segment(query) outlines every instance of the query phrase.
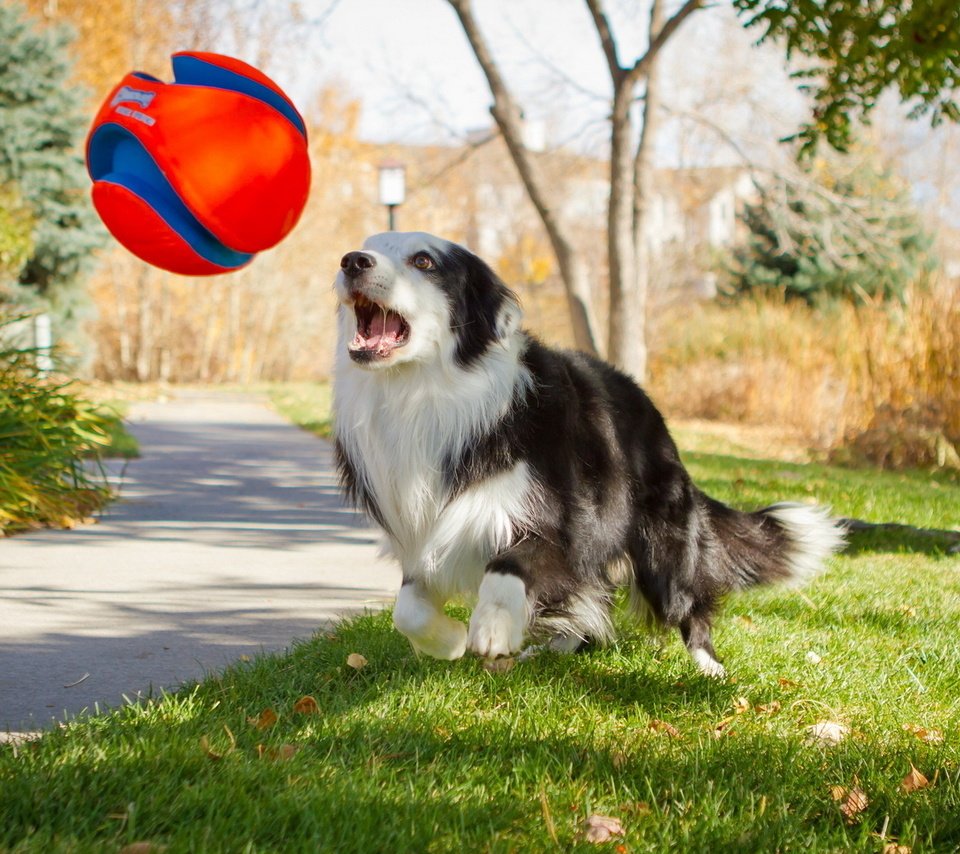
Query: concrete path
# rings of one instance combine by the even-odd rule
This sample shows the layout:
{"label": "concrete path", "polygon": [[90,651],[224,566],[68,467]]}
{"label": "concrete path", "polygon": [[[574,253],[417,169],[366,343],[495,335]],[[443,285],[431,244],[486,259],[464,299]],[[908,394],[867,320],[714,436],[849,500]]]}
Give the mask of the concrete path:
{"label": "concrete path", "polygon": [[113,468],[123,499],[111,505],[99,523],[68,531],[41,531],[0,541],[0,731],[35,729],[86,710],[107,707],[214,672],[242,655],[288,647],[295,638],[305,638],[339,615],[379,606],[393,596],[401,581],[398,567],[377,557],[376,534],[361,517],[345,507],[338,492],[330,445],[286,423],[261,402],[237,396],[180,393],[168,402],[139,404],[131,411],[131,429],[141,443],[142,458]]}

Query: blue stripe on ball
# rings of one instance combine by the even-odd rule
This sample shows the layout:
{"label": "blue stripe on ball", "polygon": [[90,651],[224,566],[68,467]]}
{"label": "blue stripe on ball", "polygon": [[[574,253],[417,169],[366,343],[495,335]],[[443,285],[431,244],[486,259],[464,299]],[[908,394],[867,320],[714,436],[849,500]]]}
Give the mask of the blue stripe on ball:
{"label": "blue stripe on ball", "polygon": [[138,196],[156,212],[176,234],[183,238],[198,255],[211,263],[227,269],[238,268],[253,259],[253,253],[242,253],[225,246],[216,236],[202,225],[182,201],[149,153],[132,133],[118,124],[106,123],[97,128],[91,138],[88,149],[89,170],[93,180],[119,185]]}
{"label": "blue stripe on ball", "polygon": [[176,84],[198,85],[229,90],[255,98],[277,110],[292,123],[305,138],[307,134],[303,121],[295,109],[279,94],[265,85],[233,71],[188,54],[175,54],[171,59]]}

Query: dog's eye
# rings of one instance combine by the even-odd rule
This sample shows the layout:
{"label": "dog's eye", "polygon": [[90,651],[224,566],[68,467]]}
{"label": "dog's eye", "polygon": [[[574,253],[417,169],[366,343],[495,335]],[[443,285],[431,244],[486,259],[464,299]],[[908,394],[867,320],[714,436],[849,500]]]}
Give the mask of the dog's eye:
{"label": "dog's eye", "polygon": [[429,270],[435,266],[433,259],[427,253],[419,253],[412,257],[412,263],[414,267],[422,271]]}

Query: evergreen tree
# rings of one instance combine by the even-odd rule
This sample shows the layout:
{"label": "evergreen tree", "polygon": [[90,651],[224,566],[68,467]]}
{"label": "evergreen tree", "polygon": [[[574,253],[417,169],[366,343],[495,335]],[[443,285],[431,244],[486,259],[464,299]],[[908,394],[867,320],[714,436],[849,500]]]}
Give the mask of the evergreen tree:
{"label": "evergreen tree", "polygon": [[930,252],[932,241],[922,226],[904,188],[870,156],[853,161],[836,157],[803,164],[796,177],[779,180],[767,188],[758,204],[747,205],[741,217],[749,232],[745,245],[734,251],[728,293],[738,294],[773,291],[814,304],[829,299],[843,298],[854,300],[902,298],[908,284],[922,272],[933,268]]}
{"label": "evergreen tree", "polygon": [[18,7],[4,4],[0,6],[0,184],[12,188],[26,206],[33,223],[32,252],[20,269],[15,283],[0,294],[0,298],[23,308],[52,311],[59,340],[76,340],[85,297],[81,276],[92,260],[92,251],[105,236],[87,195],[88,181],[80,151],[88,119],[82,111],[84,95],[69,83],[68,31],[61,28],[40,29]]}

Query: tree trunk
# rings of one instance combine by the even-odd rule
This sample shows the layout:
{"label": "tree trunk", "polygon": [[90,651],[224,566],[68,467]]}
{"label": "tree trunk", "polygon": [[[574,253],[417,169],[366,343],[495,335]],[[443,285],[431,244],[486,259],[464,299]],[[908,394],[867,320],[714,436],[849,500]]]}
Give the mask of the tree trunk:
{"label": "tree trunk", "polygon": [[607,226],[608,232],[609,281],[608,358],[615,366],[632,375],[640,382],[644,379],[646,360],[645,323],[645,297],[638,276],[633,224],[634,202],[634,163],[630,115],[632,89],[622,77],[615,81],[614,104],[612,116],[610,179],[610,191]]}
{"label": "tree trunk", "polygon": [[[654,145],[662,119],[658,61],[654,54],[647,67],[642,126],[633,167],[633,240],[637,279],[635,299],[637,312],[641,319],[643,344],[642,353],[637,353],[635,376],[642,381],[646,381],[648,360],[646,327],[647,309],[652,276],[652,259],[649,225],[650,202],[653,191],[653,179],[655,166]],[[652,43],[662,30],[665,22],[664,5],[662,0],[652,0],[650,19],[650,38]]]}
{"label": "tree trunk", "polygon": [[[629,67],[622,66],[603,0],[586,0],[610,71],[614,93],[611,120],[610,196],[608,210],[608,259],[610,275],[607,355],[615,364],[641,381],[645,379],[647,357],[645,327],[649,261],[646,256],[646,204],[649,192],[656,105],[650,108],[647,125],[635,156],[632,150],[633,130],[630,113],[634,90],[653,68],[657,54],[687,18],[702,7],[704,0],[686,0],[668,20],[663,13],[663,0],[654,0],[651,9],[651,28],[648,49]],[[471,0],[448,0],[458,17],[490,87],[495,102],[492,111],[529,196],[544,225],[554,251],[566,289],[577,347],[596,354],[597,342],[585,265],[547,200],[534,161],[522,144],[522,112],[511,96],[473,16]],[[656,79],[648,91],[656,98]]]}
{"label": "tree trunk", "polygon": [[591,290],[585,262],[580,255],[544,191],[545,182],[540,177],[533,157],[523,144],[522,114],[503,80],[473,16],[471,0],[448,0],[456,13],[488,82],[494,102],[491,112],[503,137],[527,193],[543,224],[555,255],[566,293],[576,348],[595,355],[599,353],[597,342],[597,326],[592,306]]}

